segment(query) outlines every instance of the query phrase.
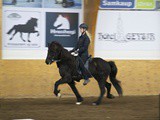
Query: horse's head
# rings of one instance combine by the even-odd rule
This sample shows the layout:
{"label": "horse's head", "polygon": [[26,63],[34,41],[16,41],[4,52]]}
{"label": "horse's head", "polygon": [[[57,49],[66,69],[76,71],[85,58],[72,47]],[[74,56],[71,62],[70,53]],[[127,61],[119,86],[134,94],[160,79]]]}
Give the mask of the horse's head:
{"label": "horse's head", "polygon": [[48,45],[48,55],[47,53],[46,61],[45,61],[47,65],[49,64],[53,64],[52,63],[61,59],[60,56],[61,58],[61,53],[63,48],[62,45],[57,42],[53,41],[55,42],[52,42],[52,43]]}
{"label": "horse's head", "polygon": [[61,15],[59,15],[54,23],[54,25],[52,26],[57,27],[62,26],[63,22],[64,23],[63,19],[65,18]]}
{"label": "horse's head", "polygon": [[37,20],[39,19],[35,18],[32,18],[29,20],[28,21],[26,24],[30,26],[32,26],[35,27],[33,26],[37,27]]}

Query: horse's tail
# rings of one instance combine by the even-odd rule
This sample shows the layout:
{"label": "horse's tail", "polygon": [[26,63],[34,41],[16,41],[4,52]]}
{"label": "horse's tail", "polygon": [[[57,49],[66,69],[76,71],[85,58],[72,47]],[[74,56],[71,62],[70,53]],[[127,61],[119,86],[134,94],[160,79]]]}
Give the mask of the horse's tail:
{"label": "horse's tail", "polygon": [[110,61],[108,62],[111,68],[111,72],[109,76],[110,78],[111,83],[112,83],[119,95],[120,96],[122,96],[123,92],[120,84],[121,82],[120,81],[116,79],[117,71],[118,71],[117,67],[113,61]]}
{"label": "horse's tail", "polygon": [[11,34],[11,33],[15,28],[15,24],[7,33],[7,34]]}

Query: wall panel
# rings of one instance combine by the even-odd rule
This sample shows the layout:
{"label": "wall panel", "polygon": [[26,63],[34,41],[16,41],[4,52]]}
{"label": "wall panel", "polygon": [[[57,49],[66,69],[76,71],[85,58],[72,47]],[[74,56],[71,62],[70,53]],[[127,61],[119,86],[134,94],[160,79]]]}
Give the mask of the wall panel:
{"label": "wall panel", "polygon": [[[59,75],[58,70],[55,64],[48,66],[45,64],[44,60],[4,60],[0,59],[0,98],[28,98],[30,97],[35,98],[50,97],[54,97],[52,90],[54,82],[60,78]],[[132,60],[116,60],[115,62],[119,69],[118,73],[117,78],[122,81],[122,85],[124,93],[124,95],[155,95],[159,94],[160,90],[160,73],[159,75],[160,67],[160,61],[154,61],[136,60],[138,61]],[[99,2],[99,0],[85,0],[85,5],[84,20],[89,26],[89,31],[92,36],[92,44],[89,51],[93,54],[94,39],[96,19]],[[91,82],[87,86],[83,87],[83,81],[76,84],[82,96],[95,96],[99,95],[99,90],[97,84],[95,80],[91,79]],[[73,96],[73,93],[67,85],[62,85],[60,88],[63,95],[66,96]],[[112,93],[116,95],[115,88],[114,90],[112,86]],[[2,40],[0,37],[0,48],[1,46]],[[0,10],[2,10],[1,2],[0,6]],[[2,16],[0,13],[0,17],[2,21]],[[0,55],[2,53],[0,50]],[[1,21],[0,26],[1,28]]]}

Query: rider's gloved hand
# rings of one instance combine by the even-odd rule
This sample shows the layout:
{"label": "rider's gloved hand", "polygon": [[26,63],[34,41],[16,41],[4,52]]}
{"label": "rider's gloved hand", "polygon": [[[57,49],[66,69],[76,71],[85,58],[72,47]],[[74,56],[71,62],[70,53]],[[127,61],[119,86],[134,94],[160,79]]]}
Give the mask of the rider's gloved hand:
{"label": "rider's gloved hand", "polygon": [[78,56],[78,52],[76,51],[72,52],[71,51],[71,55],[76,56]]}
{"label": "rider's gloved hand", "polygon": [[76,50],[72,52],[71,51],[71,55],[76,56],[78,56],[78,53],[79,49]]}

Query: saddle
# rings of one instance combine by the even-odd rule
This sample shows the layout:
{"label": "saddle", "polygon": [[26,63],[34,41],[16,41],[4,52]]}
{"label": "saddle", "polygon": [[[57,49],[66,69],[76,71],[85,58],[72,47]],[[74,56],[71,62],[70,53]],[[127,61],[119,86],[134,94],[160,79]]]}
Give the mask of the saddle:
{"label": "saddle", "polygon": [[[93,59],[91,57],[93,56],[89,55],[85,63],[84,62],[84,67],[85,67],[90,77],[92,77],[92,76],[89,70],[89,62]],[[75,57],[77,65],[76,63],[76,69],[78,74],[77,77],[80,76],[81,76],[82,79],[83,77],[83,76],[79,66],[80,66],[79,60],[78,59],[80,58],[76,57]]]}
{"label": "saddle", "polygon": [[[79,58],[78,57],[80,56],[76,56],[75,58],[76,62],[76,72],[75,73],[72,77],[75,81],[80,82],[81,79],[84,79],[84,75],[82,73],[80,69],[80,65]],[[88,77],[91,78],[92,76],[90,71],[89,70],[89,62],[92,60],[91,55],[89,56],[88,57],[85,63],[84,62],[84,66],[86,70]]]}
{"label": "saddle", "polygon": [[89,69],[89,63],[92,59],[92,57],[91,59],[92,55],[89,55],[87,59],[87,60],[84,65],[85,67],[88,71],[89,72],[90,72]]}

